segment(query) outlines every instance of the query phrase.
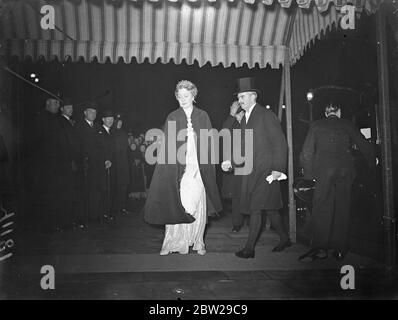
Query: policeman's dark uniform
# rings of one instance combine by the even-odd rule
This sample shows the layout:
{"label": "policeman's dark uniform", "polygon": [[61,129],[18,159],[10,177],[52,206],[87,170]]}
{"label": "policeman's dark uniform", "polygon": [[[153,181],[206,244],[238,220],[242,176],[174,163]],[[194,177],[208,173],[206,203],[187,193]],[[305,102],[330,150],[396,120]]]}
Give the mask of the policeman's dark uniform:
{"label": "policeman's dark uniform", "polygon": [[61,220],[65,226],[71,226],[74,222],[78,222],[82,218],[78,215],[79,211],[77,203],[77,191],[76,193],[77,183],[76,179],[77,169],[76,164],[78,160],[78,144],[75,127],[75,121],[63,115],[59,115],[59,119],[62,130],[61,134],[63,135],[66,151],[64,162],[64,171],[62,172],[64,184],[64,197],[66,200],[65,206],[61,208],[60,215]]}
{"label": "policeman's dark uniform", "polygon": [[[112,164],[109,169],[102,168],[102,172],[101,176],[105,178],[100,185],[101,191],[101,200],[103,204],[102,208],[104,212],[105,217],[112,217],[114,214],[112,205],[115,195],[116,170],[115,151],[115,141],[113,131],[110,130],[110,128],[106,131],[105,126],[101,126],[98,132],[101,150],[102,161],[105,165],[105,161],[110,161]],[[103,114],[103,117],[113,117],[113,113],[109,111],[105,111]]]}
{"label": "policeman's dark uniform", "polygon": [[[78,168],[81,179],[81,192],[79,192],[82,198],[81,202],[83,206],[82,210],[89,221],[94,222],[100,221],[102,214],[101,201],[101,192],[106,184],[105,168],[103,152],[101,141],[99,137],[99,132],[100,128],[95,124],[91,125],[84,119],[81,121],[76,123],[76,132],[79,143],[79,155]],[[95,105],[90,105],[89,108],[97,109]]]}
{"label": "policeman's dark uniform", "polygon": [[314,122],[310,128],[304,144],[300,158],[306,179],[315,179],[312,220],[313,224],[313,238],[312,247],[327,249],[331,248],[343,253],[347,252],[350,215],[351,188],[355,175],[354,160],[350,150],[353,144],[357,145],[369,164],[374,163],[373,147],[350,121],[338,117],[333,114],[328,117]]}
{"label": "policeman's dark uniform", "polygon": [[27,150],[28,164],[27,176],[28,191],[32,200],[31,204],[37,211],[35,214],[38,225],[42,230],[46,231],[55,227],[60,227],[62,223],[60,215],[61,210],[68,201],[64,191],[68,186],[69,180],[64,178],[69,167],[67,162],[68,154],[68,146],[64,132],[59,120],[59,115],[45,110],[36,116],[33,130],[29,139],[29,149]]}

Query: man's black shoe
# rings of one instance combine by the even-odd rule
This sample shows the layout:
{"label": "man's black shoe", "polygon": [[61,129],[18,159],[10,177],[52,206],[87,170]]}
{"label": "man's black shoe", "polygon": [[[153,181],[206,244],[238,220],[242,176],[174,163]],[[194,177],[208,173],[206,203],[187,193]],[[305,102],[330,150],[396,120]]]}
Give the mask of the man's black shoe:
{"label": "man's black shoe", "polygon": [[322,248],[312,248],[307,252],[299,257],[298,260],[304,262],[309,260],[309,262],[315,261],[316,260],[320,260],[327,259],[328,257],[328,251]]}
{"label": "man's black shoe", "polygon": [[289,238],[288,240],[280,244],[272,249],[272,252],[279,252],[284,251],[285,248],[293,246],[292,245],[292,244]]}
{"label": "man's black shoe", "polygon": [[250,258],[254,258],[255,256],[255,251],[253,250],[248,250],[242,249],[244,250],[241,250],[235,253],[235,254],[237,257],[246,259]]}

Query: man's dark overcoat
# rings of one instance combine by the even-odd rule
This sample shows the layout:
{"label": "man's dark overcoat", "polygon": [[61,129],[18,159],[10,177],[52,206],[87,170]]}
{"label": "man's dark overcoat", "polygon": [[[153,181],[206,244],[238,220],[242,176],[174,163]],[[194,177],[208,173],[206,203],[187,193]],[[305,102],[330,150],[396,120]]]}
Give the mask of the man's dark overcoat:
{"label": "man's dark overcoat", "polygon": [[[282,208],[282,201],[279,181],[273,181],[270,185],[266,180],[272,171],[276,171],[285,173],[287,158],[287,143],[279,121],[275,114],[270,110],[266,109],[257,103],[252,111],[247,124],[244,116],[241,122],[241,130],[249,129],[253,129],[253,168],[250,173],[242,176],[242,184],[240,202],[240,212],[244,214],[249,214],[252,212],[260,210],[277,210]],[[245,134],[242,134],[242,150],[245,150]]]}

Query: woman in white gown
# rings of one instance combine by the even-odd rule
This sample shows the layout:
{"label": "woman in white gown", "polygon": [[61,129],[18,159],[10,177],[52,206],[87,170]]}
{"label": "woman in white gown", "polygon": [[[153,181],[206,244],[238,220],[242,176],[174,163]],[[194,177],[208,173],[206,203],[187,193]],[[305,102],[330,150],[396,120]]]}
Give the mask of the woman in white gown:
{"label": "woman in white gown", "polygon": [[[187,254],[191,245],[196,252],[202,255],[206,253],[204,241],[204,232],[208,216],[215,215],[222,210],[221,202],[216,181],[215,166],[207,161],[202,161],[202,155],[208,156],[214,149],[212,145],[200,148],[201,144],[200,130],[212,130],[211,123],[206,112],[192,105],[197,94],[197,88],[192,82],[184,80],[177,83],[175,95],[180,107],[169,114],[166,120],[165,127],[155,169],[144,210],[144,218],[147,223],[165,225],[165,236],[160,254],[165,255],[174,252],[182,254]],[[173,155],[173,148],[176,148],[177,160]]]}
{"label": "woman in white gown", "polygon": [[180,198],[185,211],[194,217],[195,221],[191,223],[181,224],[166,224],[165,229],[165,236],[160,255],[166,255],[171,252],[178,252],[182,254],[188,254],[190,245],[199,255],[204,255],[206,252],[203,238],[206,224],[206,194],[204,185],[201,177],[197,155],[195,133],[193,129],[191,118],[193,107],[193,102],[197,91],[192,88],[192,83],[182,81],[177,86],[176,93],[176,97],[187,118],[187,144],[185,160],[185,170],[180,183]]}

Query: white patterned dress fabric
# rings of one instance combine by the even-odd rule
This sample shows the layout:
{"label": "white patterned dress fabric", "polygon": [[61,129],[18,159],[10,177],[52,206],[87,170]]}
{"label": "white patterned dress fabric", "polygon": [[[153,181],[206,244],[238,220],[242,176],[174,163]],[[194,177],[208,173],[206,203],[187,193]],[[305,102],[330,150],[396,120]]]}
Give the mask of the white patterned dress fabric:
{"label": "white patterned dress fabric", "polygon": [[190,245],[199,254],[203,255],[206,253],[205,248],[204,240],[203,240],[206,222],[206,195],[204,185],[200,173],[195,142],[195,133],[192,126],[191,118],[187,114],[187,138],[186,165],[185,170],[180,185],[180,194],[181,202],[186,212],[190,214],[196,219],[193,223],[168,225],[165,226],[165,236],[160,254],[166,255],[172,252],[178,252],[181,254],[188,254]]}

